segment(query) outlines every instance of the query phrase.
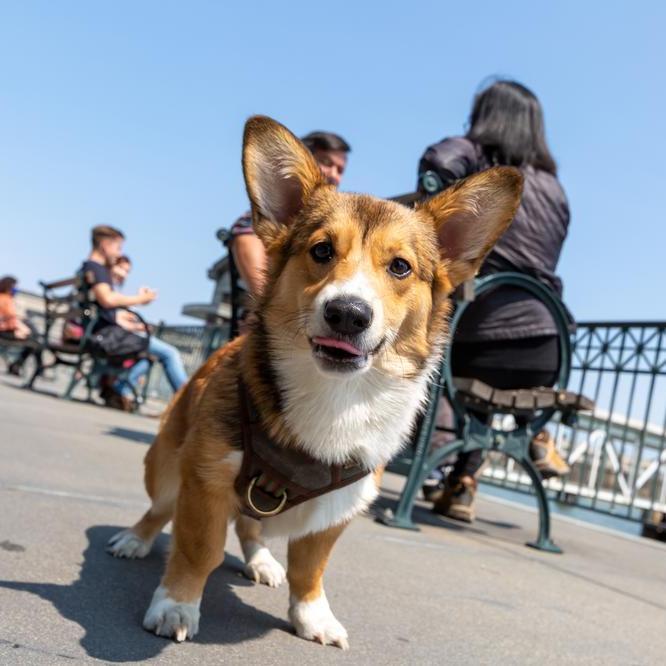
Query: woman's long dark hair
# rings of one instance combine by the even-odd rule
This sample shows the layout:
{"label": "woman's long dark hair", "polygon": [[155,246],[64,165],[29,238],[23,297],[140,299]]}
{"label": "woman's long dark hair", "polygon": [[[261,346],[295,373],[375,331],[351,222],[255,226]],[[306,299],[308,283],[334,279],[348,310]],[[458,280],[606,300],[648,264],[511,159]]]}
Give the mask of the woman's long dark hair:
{"label": "woman's long dark hair", "polygon": [[546,142],[542,107],[538,99],[528,88],[517,82],[508,80],[500,80],[486,88],[476,96],[469,121],[468,138],[481,146],[486,156],[495,164],[516,166],[520,167],[529,165],[556,175],[557,168]]}

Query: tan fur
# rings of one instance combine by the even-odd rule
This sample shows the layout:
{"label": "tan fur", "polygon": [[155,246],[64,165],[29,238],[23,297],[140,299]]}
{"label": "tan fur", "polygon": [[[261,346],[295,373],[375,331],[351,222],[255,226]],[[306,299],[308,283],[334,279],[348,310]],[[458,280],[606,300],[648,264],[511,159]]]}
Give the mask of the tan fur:
{"label": "tan fur", "polygon": [[334,544],[347,525],[338,525],[321,532],[290,542],[288,552],[288,577],[291,595],[301,601],[311,601],[321,596],[323,589],[323,575]]}
{"label": "tan fur", "polygon": [[[165,524],[174,518],[172,545],[162,584],[171,600],[193,604],[201,597],[208,574],[222,562],[228,521],[238,518],[239,501],[233,488],[241,442],[237,386],[243,378],[265,428],[282,446],[300,446],[286,421],[280,395],[281,388],[268,359],[270,341],[278,336],[295,349],[309,350],[309,342],[303,332],[303,321],[320,291],[328,285],[362,272],[381,299],[391,336],[373,362],[378,371],[391,377],[411,379],[425,374],[445,335],[449,293],[459,282],[472,276],[489,249],[510,222],[520,197],[520,174],[512,169],[492,169],[429,201],[416,211],[363,195],[340,194],[324,182],[308,151],[287,129],[267,118],[253,118],[246,125],[243,164],[257,232],[268,248],[270,277],[257,309],[257,322],[249,333],[219,349],[177,394],[162,421],[160,432],[145,458],[145,484],[153,506],[132,529],[132,533],[150,544]],[[332,547],[345,525],[338,524],[290,543],[288,576],[292,598],[307,602],[321,596],[323,573]],[[335,245],[336,260],[326,265],[315,263],[308,252],[314,243],[326,239]],[[240,517],[236,528],[242,543],[262,543],[260,523]],[[396,256],[411,264],[413,273],[404,279],[395,279],[386,268]]]}

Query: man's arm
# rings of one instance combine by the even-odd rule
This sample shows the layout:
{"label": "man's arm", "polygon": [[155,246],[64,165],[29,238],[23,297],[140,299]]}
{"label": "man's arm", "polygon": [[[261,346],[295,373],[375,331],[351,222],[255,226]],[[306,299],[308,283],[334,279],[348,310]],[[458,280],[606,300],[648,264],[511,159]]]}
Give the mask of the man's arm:
{"label": "man's arm", "polygon": [[143,323],[134,316],[134,314],[125,310],[118,310],[116,313],[116,323],[123,328],[130,331],[138,333],[146,332],[147,328]]}
{"label": "man's arm", "polygon": [[93,286],[92,290],[96,300],[104,308],[131,307],[137,305],[144,305],[150,303],[156,298],[156,294],[153,290],[142,287],[136,295],[129,296],[113,291],[109,284],[105,283],[98,283]]}
{"label": "man's arm", "polygon": [[236,265],[241,277],[247,286],[251,294],[255,296],[261,293],[265,280],[265,273],[267,262],[265,247],[259,238],[255,234],[247,233],[235,237],[231,247]]}

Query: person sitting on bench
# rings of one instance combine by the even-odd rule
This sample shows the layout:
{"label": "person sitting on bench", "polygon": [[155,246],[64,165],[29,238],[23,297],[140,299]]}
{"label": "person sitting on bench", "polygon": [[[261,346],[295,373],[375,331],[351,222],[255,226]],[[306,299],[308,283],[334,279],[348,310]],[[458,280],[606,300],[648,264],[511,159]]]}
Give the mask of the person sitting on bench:
{"label": "person sitting on bench", "polygon": [[[251,295],[257,295],[261,290],[265,276],[266,260],[266,252],[260,239],[254,234],[250,212],[249,211],[236,220],[231,229],[232,241],[231,248],[235,262],[244,285]],[[316,160],[324,176],[329,183],[339,187],[347,164],[348,154],[351,150],[350,146],[342,137],[330,132],[315,131],[310,133],[301,139]]]}
{"label": "person sitting on bench", "polygon": [[[118,347],[118,356],[129,355],[121,353],[123,349],[132,349],[136,352],[143,350],[147,353],[156,357],[163,366],[168,381],[175,392],[188,380],[180,355],[176,348],[151,336],[147,344],[138,327],[129,326],[128,312],[120,315],[121,310],[116,309],[148,304],[156,299],[157,293],[151,289],[142,286],[136,295],[124,295],[115,290],[109,266],[113,266],[121,255],[124,236],[121,231],[109,226],[103,225],[92,228],[92,250],[87,260],[83,262],[81,269],[88,287],[92,290],[99,309],[99,320],[95,328],[96,339],[112,341]],[[137,364],[129,373],[128,381],[118,381],[105,397],[107,405],[127,411],[133,410],[133,393],[132,389],[142,372],[136,371],[137,377],[132,374]],[[113,348],[106,350],[106,354],[115,355]]]}
{"label": "person sitting on bench", "polygon": [[[427,195],[448,187],[458,180],[496,165],[511,165],[520,168],[525,179],[522,201],[511,226],[491,252],[480,271],[481,275],[506,271],[528,273],[561,296],[562,284],[555,271],[568,230],[570,215],[565,193],[557,178],[557,168],[546,143],[542,108],[536,96],[522,84],[511,81],[496,81],[475,97],[466,135],[444,139],[426,150],[419,163],[419,190]],[[474,377],[498,389],[515,389],[554,385],[559,367],[559,349],[555,326],[545,305],[523,290],[504,288],[471,303],[460,324],[450,351],[453,377]],[[459,454],[452,471],[438,492],[429,492],[436,513],[469,522],[473,520],[476,479],[483,462],[481,451]],[[554,441],[544,430],[533,439],[530,454],[543,476],[566,474],[568,467],[555,450]]]}
{"label": "person sitting on bench", "polygon": [[18,316],[14,297],[16,292],[17,279],[12,276],[5,276],[0,279],[0,338],[11,341],[25,341],[26,345],[22,347],[18,359],[11,363],[8,368],[8,374],[20,376],[24,364],[30,356],[39,354],[38,333],[32,323]]}

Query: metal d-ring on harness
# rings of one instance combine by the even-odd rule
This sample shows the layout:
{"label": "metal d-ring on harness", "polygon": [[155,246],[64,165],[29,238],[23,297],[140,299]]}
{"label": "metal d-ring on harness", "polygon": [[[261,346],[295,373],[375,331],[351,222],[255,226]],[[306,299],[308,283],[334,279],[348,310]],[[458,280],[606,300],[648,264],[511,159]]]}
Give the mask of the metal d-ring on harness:
{"label": "metal d-ring on harness", "polygon": [[368,475],[370,471],[352,459],[344,464],[328,464],[311,456],[301,449],[294,446],[285,446],[275,442],[266,431],[246,387],[241,380],[239,384],[239,400],[240,422],[243,447],[243,462],[234,486],[241,501],[241,512],[258,520],[275,516],[297,505],[356,482]]}
{"label": "metal d-ring on harness", "polygon": [[249,508],[254,512],[258,514],[262,517],[270,517],[279,514],[284,508],[288,500],[288,493],[286,489],[283,490],[279,501],[275,508],[267,511],[261,509],[256,506],[252,499],[252,494],[260,475],[253,477],[248,485],[245,499]]}

